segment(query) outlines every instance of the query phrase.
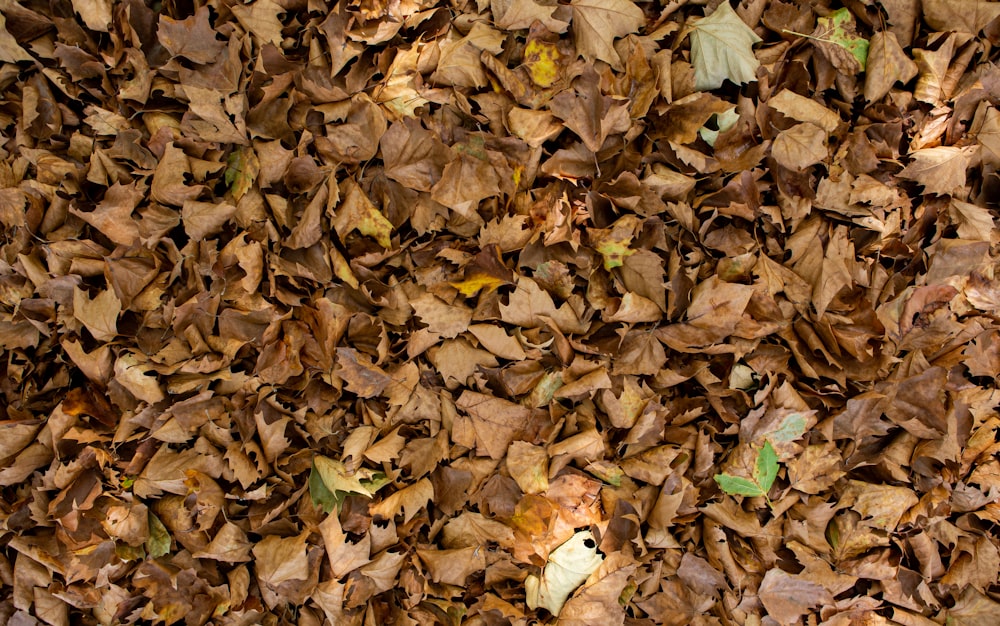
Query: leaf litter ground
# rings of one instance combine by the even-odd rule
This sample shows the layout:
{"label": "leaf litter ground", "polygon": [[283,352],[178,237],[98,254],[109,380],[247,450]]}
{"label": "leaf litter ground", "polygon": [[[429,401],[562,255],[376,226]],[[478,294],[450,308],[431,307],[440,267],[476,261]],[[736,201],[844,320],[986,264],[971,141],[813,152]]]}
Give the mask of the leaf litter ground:
{"label": "leaf litter ground", "polygon": [[996,67],[1000,4],[976,0],[645,2],[629,1],[231,0],[5,0],[0,3],[0,225],[0,368],[0,622],[15,624],[630,624],[995,624],[998,609],[1000,293],[995,222],[1000,194],[1000,72]]}

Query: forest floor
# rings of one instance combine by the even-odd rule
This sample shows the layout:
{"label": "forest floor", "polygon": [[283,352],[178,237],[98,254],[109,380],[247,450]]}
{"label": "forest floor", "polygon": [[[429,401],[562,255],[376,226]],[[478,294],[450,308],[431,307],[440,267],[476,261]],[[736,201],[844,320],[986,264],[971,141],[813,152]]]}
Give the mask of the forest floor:
{"label": "forest floor", "polygon": [[1000,3],[980,0],[262,0],[0,0],[0,622],[17,626],[99,624],[572,626],[995,625],[1000,614],[1000,391],[1000,232],[994,226],[1000,204]]}

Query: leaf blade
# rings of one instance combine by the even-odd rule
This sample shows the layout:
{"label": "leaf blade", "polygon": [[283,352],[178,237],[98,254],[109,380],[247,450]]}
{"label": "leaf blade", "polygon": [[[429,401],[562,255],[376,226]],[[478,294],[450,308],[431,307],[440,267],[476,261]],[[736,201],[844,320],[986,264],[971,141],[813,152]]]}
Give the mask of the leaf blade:
{"label": "leaf blade", "polygon": [[764,496],[764,492],[759,485],[748,479],[741,477],[724,474],[716,474],[714,479],[723,491],[730,495],[740,495],[752,497]]}

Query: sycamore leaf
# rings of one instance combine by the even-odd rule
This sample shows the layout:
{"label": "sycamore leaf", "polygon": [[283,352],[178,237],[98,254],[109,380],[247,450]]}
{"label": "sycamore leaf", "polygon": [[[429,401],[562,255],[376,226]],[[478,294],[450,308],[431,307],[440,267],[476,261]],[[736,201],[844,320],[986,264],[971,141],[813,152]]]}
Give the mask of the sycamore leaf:
{"label": "sycamore leaf", "polygon": [[755,467],[754,479],[759,484],[760,488],[764,493],[768,492],[776,479],[778,468],[778,461],[776,453],[769,440],[765,442],[758,455]]}
{"label": "sycamore leaf", "polygon": [[726,474],[718,474],[713,477],[722,490],[731,495],[740,495],[752,497],[758,497],[764,495],[762,488],[751,480],[737,476],[733,476]]}
{"label": "sycamore leaf", "polygon": [[150,558],[158,558],[170,553],[171,537],[168,531],[160,519],[151,511],[148,511],[148,520],[149,536],[145,543],[146,550]]}
{"label": "sycamore leaf", "polygon": [[333,226],[342,241],[350,231],[355,230],[361,234],[372,237],[384,248],[391,248],[391,238],[392,224],[371,201],[358,184],[352,178],[346,178],[340,185],[340,193],[343,199],[336,211],[333,220]]}
{"label": "sycamore leaf", "polygon": [[253,148],[248,146],[239,146],[231,153],[228,159],[228,166],[225,172],[224,179],[237,202],[249,191],[260,172],[260,163]]}
{"label": "sycamore leaf", "polygon": [[711,15],[697,21],[691,33],[691,53],[695,74],[695,89],[701,91],[719,88],[727,78],[737,84],[745,84],[756,80],[756,71],[760,64],[753,52],[752,45],[762,40],[739,17],[727,2],[723,2]]}
{"label": "sycamore leaf", "polygon": [[107,289],[102,291],[91,300],[86,292],[74,286],[74,317],[82,323],[98,341],[104,342],[113,340],[118,334],[117,324],[118,318],[122,310],[121,302],[116,295],[113,289]]}
{"label": "sycamore leaf", "polygon": [[571,593],[587,580],[590,575],[602,564],[603,557],[597,550],[597,540],[590,531],[582,531],[575,534],[552,552],[540,578],[531,574],[525,581],[526,600],[529,607],[533,609],[541,607],[557,616]]}
{"label": "sycamore leaf", "polygon": [[309,490],[313,503],[328,513],[335,508],[339,509],[347,495],[356,494],[370,498],[382,487],[390,481],[383,473],[362,468],[353,473],[349,473],[344,463],[318,454],[314,458],[309,480]]}
{"label": "sycamore leaf", "polygon": [[461,282],[453,282],[449,284],[459,290],[459,292],[468,297],[473,295],[485,288],[487,293],[492,292],[502,285],[509,284],[509,282],[499,278],[483,273],[475,273]]}
{"label": "sycamore leaf", "polygon": [[898,173],[899,177],[916,181],[924,187],[925,193],[948,195],[964,188],[966,184],[966,175],[975,147],[938,146],[917,151],[909,154],[913,161]]}
{"label": "sycamore leaf", "polygon": [[801,171],[808,167],[821,162],[829,155],[826,145],[827,133],[821,128],[811,123],[801,123],[779,133],[771,147],[772,156],[782,166],[795,171]]}
{"label": "sycamore leaf", "polygon": [[629,0],[572,0],[571,5],[573,9],[572,28],[577,51],[588,60],[603,60],[619,71],[623,68],[621,61],[613,45],[614,39],[638,31],[645,22],[642,10]]}
{"label": "sycamore leaf", "polygon": [[714,479],[723,491],[730,495],[739,495],[751,497],[763,497],[767,500],[767,494],[774,482],[778,469],[778,461],[776,452],[769,441],[765,441],[763,447],[758,451],[752,479],[726,474],[716,474]]}
{"label": "sycamore leaf", "polygon": [[528,41],[524,49],[524,64],[527,69],[532,80],[537,86],[544,88],[550,87],[560,79],[560,67],[559,62],[560,54],[556,44],[544,41],[539,38],[533,38]]}
{"label": "sycamore leaf", "polygon": [[932,28],[939,31],[959,31],[973,34],[977,34],[991,22],[1000,15],[1000,3],[983,0],[924,0],[922,4],[922,19]]}
{"label": "sycamore leaf", "polygon": [[871,40],[865,78],[864,95],[867,102],[871,103],[879,100],[886,95],[896,82],[907,83],[917,75],[918,71],[917,64],[907,56],[897,39],[895,34],[889,31],[882,31],[875,34]]}
{"label": "sycamore leaf", "polygon": [[[842,8],[827,16],[818,19],[816,27],[811,35],[803,35],[814,41],[816,46],[835,68],[842,72],[854,74],[865,70],[868,55],[869,41],[857,35],[854,17],[847,8]],[[803,34],[785,31],[794,34]]]}

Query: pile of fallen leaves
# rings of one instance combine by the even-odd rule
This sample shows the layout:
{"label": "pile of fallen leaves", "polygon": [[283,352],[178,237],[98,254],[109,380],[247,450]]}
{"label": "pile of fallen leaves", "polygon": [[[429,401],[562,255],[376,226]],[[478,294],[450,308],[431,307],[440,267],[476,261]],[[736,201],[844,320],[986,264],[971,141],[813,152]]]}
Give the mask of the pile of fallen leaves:
{"label": "pile of fallen leaves", "polygon": [[995,624],[1000,610],[1000,416],[1000,284],[996,219],[1000,203],[1000,3],[981,0],[451,0],[0,0],[0,623],[29,624],[568,625]]}

